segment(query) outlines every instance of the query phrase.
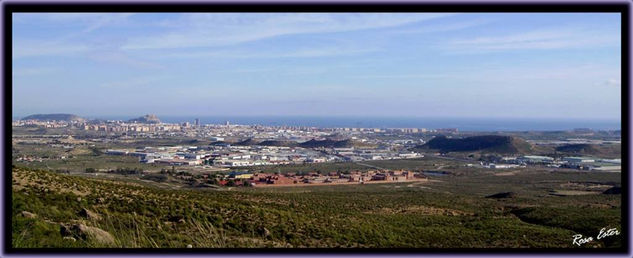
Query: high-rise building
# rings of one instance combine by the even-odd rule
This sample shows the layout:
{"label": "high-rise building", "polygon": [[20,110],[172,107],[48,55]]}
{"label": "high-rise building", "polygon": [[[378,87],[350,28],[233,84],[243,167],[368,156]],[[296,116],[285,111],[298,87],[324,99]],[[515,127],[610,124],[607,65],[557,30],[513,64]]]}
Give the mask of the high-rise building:
{"label": "high-rise building", "polygon": [[200,126],[199,119],[200,118],[196,118],[195,121],[195,126],[198,127]]}
{"label": "high-rise building", "polygon": [[230,122],[228,121],[226,121],[225,125],[228,126],[230,125]]}

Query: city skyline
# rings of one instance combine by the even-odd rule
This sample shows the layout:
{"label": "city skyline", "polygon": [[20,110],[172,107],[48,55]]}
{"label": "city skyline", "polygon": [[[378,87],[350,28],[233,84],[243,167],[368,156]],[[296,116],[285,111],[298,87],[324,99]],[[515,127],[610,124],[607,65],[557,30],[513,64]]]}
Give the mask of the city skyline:
{"label": "city skyline", "polygon": [[620,15],[599,13],[585,14],[537,13],[485,14],[422,13],[418,14],[192,14],[159,13],[133,14],[19,14],[13,15],[13,116],[23,116],[35,113],[73,113],[85,116],[137,116],[143,114],[207,116],[329,116],[468,117],[572,118],[619,119],[621,106],[620,57]]}

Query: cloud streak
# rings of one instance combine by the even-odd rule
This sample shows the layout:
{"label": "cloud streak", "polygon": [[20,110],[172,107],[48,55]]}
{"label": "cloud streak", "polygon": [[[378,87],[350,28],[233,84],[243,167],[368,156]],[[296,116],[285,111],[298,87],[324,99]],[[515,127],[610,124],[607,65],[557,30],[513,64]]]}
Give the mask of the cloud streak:
{"label": "cloud streak", "polygon": [[115,25],[123,25],[128,24],[128,18],[135,14],[131,13],[19,13],[13,15],[13,22],[17,24],[30,24],[34,23],[39,24],[44,23],[50,26],[54,25],[77,26],[84,28],[78,33],[84,33],[91,32],[106,26]]}
{"label": "cloud streak", "polygon": [[604,83],[604,85],[611,86],[621,86],[621,81],[618,79],[611,78],[611,79],[606,80]]}
{"label": "cloud streak", "polygon": [[14,68],[13,72],[13,76],[16,77],[24,77],[41,75],[45,74],[49,74],[60,71],[60,69],[59,68],[49,67],[34,67],[32,68]]}
{"label": "cloud streak", "polygon": [[33,41],[15,40],[14,38],[13,44],[12,59],[17,59],[29,57],[54,56],[74,56],[89,51],[91,48],[84,44],[72,43],[41,42]]}
{"label": "cloud streak", "polygon": [[155,58],[162,59],[168,59],[172,58],[183,59],[194,59],[217,58],[244,59],[258,59],[281,58],[315,58],[324,57],[361,55],[374,52],[380,51],[381,49],[377,47],[351,47],[330,46],[326,47],[318,47],[281,50],[270,51],[262,52],[264,51],[234,50],[228,50],[180,51],[172,51],[168,53],[154,56]]}
{"label": "cloud streak", "polygon": [[429,33],[444,32],[461,30],[474,27],[479,26],[485,25],[490,23],[493,21],[490,19],[477,19],[475,20],[467,21],[451,23],[447,24],[419,25],[419,28],[404,29],[400,30],[393,31],[394,34],[416,34]]}
{"label": "cloud streak", "polygon": [[144,76],[146,77],[141,77],[133,78],[125,80],[108,82],[103,83],[99,85],[100,87],[105,88],[129,88],[134,87],[147,86],[150,84],[169,78],[170,77],[164,76]]}
{"label": "cloud streak", "polygon": [[581,48],[588,48],[616,46],[620,43],[619,33],[608,33],[597,28],[579,27],[560,27],[556,28],[548,28],[523,32],[492,36],[486,36],[463,39],[450,40],[443,49],[455,53],[486,53],[503,51],[524,50],[574,49]]}
{"label": "cloud streak", "polygon": [[164,49],[206,47],[227,46],[248,42],[281,36],[301,34],[345,32],[360,30],[384,28],[391,27],[443,17],[450,15],[442,13],[426,14],[356,14],[347,15],[319,13],[301,14],[251,14],[247,15],[237,14],[223,14],[186,14],[179,20],[175,21],[166,27],[175,26],[171,31],[155,35],[140,37],[131,40],[123,49]]}

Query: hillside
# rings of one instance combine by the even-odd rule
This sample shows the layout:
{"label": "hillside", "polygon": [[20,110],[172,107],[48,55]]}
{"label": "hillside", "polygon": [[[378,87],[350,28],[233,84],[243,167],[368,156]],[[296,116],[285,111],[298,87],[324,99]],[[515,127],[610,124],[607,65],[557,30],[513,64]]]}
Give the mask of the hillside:
{"label": "hillside", "polygon": [[258,145],[259,142],[251,138],[247,139],[246,140],[234,143],[233,145],[241,146],[245,146]]}
{"label": "hillside", "polygon": [[[207,247],[328,247],[332,248],[395,247],[443,248],[520,247],[571,247],[568,238],[575,233],[552,223],[546,227],[535,224],[526,224],[494,202],[485,202],[483,196],[429,192],[416,188],[387,188],[377,185],[363,185],[339,187],[326,186],[312,188],[307,192],[290,189],[277,191],[203,190],[182,189],[176,190],[163,189],[140,183],[87,178],[24,168],[12,168],[12,204],[10,214],[12,221],[12,247],[70,247],[183,248],[190,245],[194,248]],[[616,224],[618,218],[609,214],[618,214],[619,209],[608,209],[608,214],[592,217],[598,226]],[[566,215],[587,214],[588,207],[577,210],[566,211]],[[548,219],[548,215],[532,213],[524,215]],[[572,216],[569,223],[577,226],[579,220]]]}
{"label": "hillside", "polygon": [[558,147],[557,146],[555,150],[559,152],[563,152],[571,154],[593,155],[603,154],[601,150],[595,146],[590,144],[570,144],[568,145],[563,145]]}
{"label": "hillside", "polygon": [[514,154],[523,153],[529,153],[532,147],[528,142],[516,137],[492,135],[482,135],[463,138],[448,138],[444,136],[439,136],[432,139],[425,144],[414,148],[417,150],[435,150],[441,152],[454,152],[477,151],[492,153]]}
{"label": "hillside", "polygon": [[26,117],[22,118],[22,120],[29,120],[50,121],[85,121],[85,119],[73,114],[33,114],[35,115],[30,115]]}
{"label": "hillside", "polygon": [[150,124],[156,124],[161,123],[161,122],[156,115],[150,114],[146,115],[141,117],[135,118],[128,120],[128,122],[145,123]]}
{"label": "hillside", "polygon": [[313,139],[299,144],[299,146],[306,148],[316,148],[320,147],[333,148],[345,148],[354,147],[356,143],[351,140],[341,140],[339,141],[327,139],[323,140],[317,140]]}
{"label": "hillside", "polygon": [[264,146],[268,146],[287,147],[294,147],[298,145],[299,144],[293,141],[274,140],[267,140],[259,143],[258,145]]}

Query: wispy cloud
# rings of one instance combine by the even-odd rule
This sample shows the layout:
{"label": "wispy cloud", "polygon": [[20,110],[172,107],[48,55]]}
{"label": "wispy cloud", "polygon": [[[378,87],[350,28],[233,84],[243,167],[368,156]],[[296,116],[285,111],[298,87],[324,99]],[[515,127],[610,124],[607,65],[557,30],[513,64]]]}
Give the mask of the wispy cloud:
{"label": "wispy cloud", "polygon": [[215,50],[181,51],[171,51],[171,52],[155,56],[155,58],[163,59],[168,58],[190,59],[219,58],[244,59],[256,59],[279,58],[313,58],[339,56],[349,56],[360,55],[380,51],[380,48],[376,47],[353,47],[329,46],[327,47],[315,47],[313,48],[303,47],[296,49],[292,49],[269,51],[237,50]]}
{"label": "wispy cloud", "polygon": [[62,24],[83,27],[80,33],[91,32],[108,25],[122,25],[127,24],[128,18],[135,14],[131,13],[19,13],[13,15],[13,22],[17,24],[27,24],[32,23],[41,24],[43,23],[52,26]]}
{"label": "wispy cloud", "polygon": [[241,43],[286,35],[316,33],[343,32],[370,29],[385,28],[442,17],[449,15],[445,13],[419,14],[390,14],[386,13],[374,14],[350,14],[346,15],[336,14],[317,13],[303,14],[299,13],[277,14],[223,14],[186,14],[178,20],[171,23],[167,28],[174,26],[170,31],[156,35],[140,37],[131,40],[123,49],[152,49],[208,47],[234,45]]}
{"label": "wispy cloud", "polygon": [[68,43],[46,42],[33,41],[19,40],[13,40],[12,59],[16,59],[28,57],[45,56],[71,56],[79,54],[84,53],[91,49],[87,45],[75,43]]}
{"label": "wispy cloud", "polygon": [[27,39],[14,37],[13,42],[13,59],[29,57],[50,56],[71,56],[85,53],[98,47],[98,44],[87,42],[84,40],[84,36],[103,27],[114,25],[124,25],[128,23],[128,18],[134,14],[128,13],[20,13],[13,16],[14,26],[30,26],[31,24],[53,28],[62,28],[77,27],[81,29],[44,38],[36,39]]}
{"label": "wispy cloud", "polygon": [[597,28],[581,27],[559,27],[557,28],[548,28],[517,33],[495,36],[486,36],[464,39],[458,39],[449,41],[443,48],[451,52],[458,53],[485,53],[501,51],[538,49],[563,49],[586,48],[611,46],[615,46],[620,43],[619,33],[606,32]]}
{"label": "wispy cloud", "polygon": [[13,72],[12,72],[14,77],[19,77],[34,76],[46,74],[50,74],[61,70],[59,68],[49,67],[35,67],[33,68],[14,68]]}
{"label": "wispy cloud", "polygon": [[422,79],[445,78],[449,78],[455,75],[451,75],[442,73],[435,74],[422,73],[418,74],[392,74],[386,75],[388,74],[382,75],[355,75],[349,76],[349,78],[368,79]]}
{"label": "wispy cloud", "polygon": [[392,33],[397,34],[414,34],[429,33],[444,32],[460,30],[466,29],[491,23],[494,20],[490,19],[474,19],[476,20],[457,22],[442,24],[421,24],[415,28],[411,28],[393,31]]}
{"label": "wispy cloud", "polygon": [[471,68],[467,69],[459,68],[455,68],[451,70],[446,70],[440,73],[430,73],[427,71],[421,71],[418,73],[394,74],[349,75],[349,78],[359,79],[376,80],[386,79],[391,80],[422,80],[437,79],[453,81],[492,83],[505,83],[523,81],[557,81],[561,82],[578,81],[586,81],[609,85],[619,85],[620,81],[615,79],[610,79],[606,81],[601,79],[606,78],[619,76],[619,71],[609,66],[593,64],[585,64],[574,66],[546,65],[539,66],[531,65],[521,65],[505,67],[496,66]]}
{"label": "wispy cloud", "polygon": [[539,66],[524,66],[518,65],[514,67],[502,67],[477,69],[460,75],[460,77],[467,78],[475,78],[486,79],[492,81],[529,80],[599,80],[606,77],[619,74],[618,70],[608,66],[593,64],[581,64],[574,66],[547,65]]}
{"label": "wispy cloud", "polygon": [[158,76],[147,76],[127,79],[118,81],[106,82],[101,84],[100,87],[105,88],[127,88],[143,86],[148,86],[153,83],[169,78],[170,77],[157,75]]}
{"label": "wispy cloud", "polygon": [[114,49],[110,50],[93,50],[88,53],[88,57],[93,60],[100,62],[104,62],[116,64],[120,64],[138,68],[142,68],[157,69],[165,67],[157,63],[144,60],[139,58],[133,57],[122,51]]}
{"label": "wispy cloud", "polygon": [[612,78],[607,80],[602,84],[609,86],[621,86],[621,81],[618,79],[617,79]]}

